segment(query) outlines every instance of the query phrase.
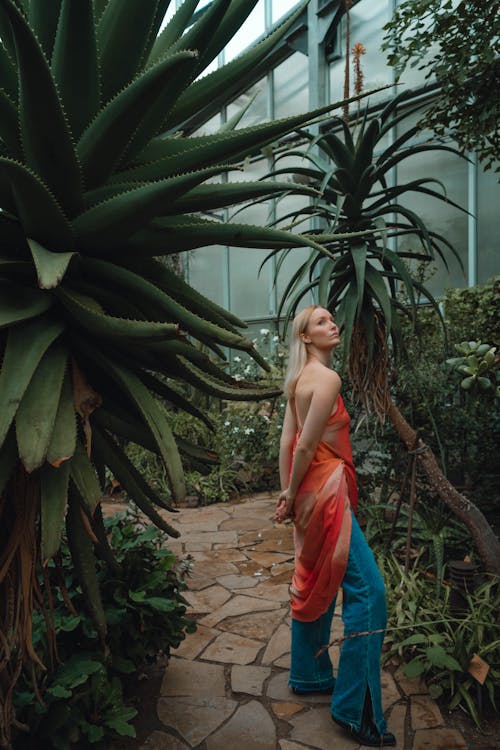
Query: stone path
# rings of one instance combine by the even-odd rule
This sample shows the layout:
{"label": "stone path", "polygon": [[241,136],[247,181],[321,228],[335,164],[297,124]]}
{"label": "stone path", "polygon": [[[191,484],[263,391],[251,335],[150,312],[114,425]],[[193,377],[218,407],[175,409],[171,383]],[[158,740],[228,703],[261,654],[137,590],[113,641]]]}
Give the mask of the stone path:
{"label": "stone path", "polygon": [[[236,504],[218,504],[201,508],[183,509],[175,516],[175,524],[182,534],[180,540],[171,540],[168,545],[179,557],[192,557],[192,569],[186,595],[199,627],[172,654],[163,679],[157,706],[158,716],[165,729],[153,731],[140,750],[303,750],[307,748],[323,750],[359,750],[360,746],[331,721],[329,713],[330,696],[297,697],[287,687],[290,652],[290,630],[288,586],[293,565],[292,528],[273,524],[274,496],[265,493]],[[383,700],[389,727],[396,734],[398,750],[468,750],[463,737],[457,730],[447,728],[437,704],[430,698],[423,682],[406,679],[399,668],[393,667],[382,672]],[[334,615],[331,639],[343,635],[339,608]],[[339,647],[333,646],[330,652],[335,667],[338,662]]]}

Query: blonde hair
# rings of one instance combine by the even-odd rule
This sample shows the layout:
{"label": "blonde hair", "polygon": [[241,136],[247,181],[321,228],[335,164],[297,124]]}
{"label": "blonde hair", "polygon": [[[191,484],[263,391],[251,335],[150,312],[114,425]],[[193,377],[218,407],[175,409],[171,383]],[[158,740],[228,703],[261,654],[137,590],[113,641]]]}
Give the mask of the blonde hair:
{"label": "blonde hair", "polygon": [[319,308],[319,305],[310,305],[297,314],[293,321],[290,337],[289,354],[288,364],[284,382],[284,391],[287,399],[293,399],[297,382],[307,362],[307,352],[306,345],[301,337],[306,330],[311,316],[314,310]]}

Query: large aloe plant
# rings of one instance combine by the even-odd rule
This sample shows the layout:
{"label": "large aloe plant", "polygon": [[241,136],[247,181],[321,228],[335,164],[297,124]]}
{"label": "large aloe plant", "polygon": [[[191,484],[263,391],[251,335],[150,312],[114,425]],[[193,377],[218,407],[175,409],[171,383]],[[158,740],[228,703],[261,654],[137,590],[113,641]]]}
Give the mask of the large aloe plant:
{"label": "large aloe plant", "polygon": [[[500,545],[485,517],[475,505],[455,489],[443,474],[432,451],[418,437],[391,399],[390,392],[391,359],[398,355],[398,347],[403,343],[400,327],[400,314],[414,314],[418,299],[425,299],[432,304],[442,321],[439,306],[429,291],[411,271],[411,265],[441,259],[446,265],[448,256],[459,258],[447,238],[429,229],[419,214],[410,207],[412,194],[420,193],[461,208],[447,197],[443,185],[433,177],[392,184],[389,178],[391,169],[406,159],[425,151],[442,150],[461,155],[454,147],[441,143],[410,144],[420,126],[404,128],[404,120],[416,110],[415,106],[398,113],[397,108],[412,92],[406,92],[392,99],[378,116],[350,124],[343,120],[336,121],[336,128],[314,137],[304,132],[311,145],[305,154],[296,150],[282,152],[279,158],[295,156],[296,164],[274,170],[273,177],[292,172],[321,193],[312,204],[283,217],[279,221],[297,224],[312,216],[321,218],[324,226],[319,235],[324,246],[322,253],[312,250],[309,258],[295,272],[285,289],[281,303],[289,318],[307,293],[315,288],[320,303],[334,311],[343,329],[344,353],[353,390],[368,411],[373,409],[381,419],[389,415],[399,435],[412,452],[418,447],[419,462],[435,491],[468,528],[488,571],[500,575]],[[394,247],[394,239],[413,238],[413,250]],[[391,145],[383,145],[388,133],[396,124],[401,132]],[[401,286],[405,291],[410,306],[403,306],[398,296]],[[277,265],[277,274],[287,253],[285,249]],[[437,183],[443,192],[434,189]]]}
{"label": "large aloe plant", "polygon": [[241,332],[242,322],[192,289],[168,269],[157,257],[211,244],[274,248],[316,244],[313,238],[262,227],[221,223],[200,218],[197,213],[294,188],[289,183],[209,182],[235,168],[243,159],[331,108],[249,128],[223,130],[208,136],[194,135],[197,123],[215,113],[219,96],[239,90],[265,67],[270,53],[306,5],[268,37],[214,73],[200,77],[252,11],[258,0],[215,0],[196,14],[198,0],[186,0],[160,33],[168,0],[0,0],[0,543],[0,701],[0,744],[7,744],[10,691],[23,660],[38,661],[31,644],[31,618],[36,581],[34,570],[39,553],[43,566],[55,555],[65,524],[72,555],[99,632],[104,641],[106,626],[92,559],[94,543],[105,544],[99,506],[106,470],[111,472],[145,513],[170,535],[178,534],[157,510],[170,507],[150,488],[125,456],[122,439],[138,442],[161,456],[166,465],[174,502],[185,494],[180,452],[200,452],[173,436],[163,402],[205,418],[176,384],[186,383],[220,397],[246,400],[265,396],[267,392],[251,383],[235,382],[219,364],[225,347],[247,350],[264,367],[265,363]]}

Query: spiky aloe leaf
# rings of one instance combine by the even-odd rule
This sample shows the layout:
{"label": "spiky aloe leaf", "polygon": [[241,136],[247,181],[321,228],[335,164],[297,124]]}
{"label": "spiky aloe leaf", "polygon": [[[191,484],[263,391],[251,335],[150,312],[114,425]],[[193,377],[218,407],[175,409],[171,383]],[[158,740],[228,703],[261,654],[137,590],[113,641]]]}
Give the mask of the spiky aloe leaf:
{"label": "spiky aloe leaf", "polygon": [[74,138],[78,138],[83,130],[99,109],[100,97],[99,71],[95,32],[93,5],[92,0],[62,0],[58,21],[52,58],[51,69],[63,101]]}
{"label": "spiky aloe leaf", "polygon": [[71,226],[60,206],[52,194],[38,176],[24,165],[11,159],[0,157],[0,206],[18,217],[26,236],[32,238],[56,251],[67,251],[73,247],[73,235]]}
{"label": "spiky aloe leaf", "polygon": [[215,102],[222,93],[231,94],[235,86],[241,91],[254,79],[256,68],[263,63],[272,49],[278,44],[302,13],[307,3],[303,3],[296,12],[292,15],[265,39],[234,59],[222,68],[202,78],[189,86],[179,99],[165,123],[165,130],[178,127],[182,123],[189,124],[189,120],[195,112],[202,110],[207,119],[215,112],[218,106]]}
{"label": "spiky aloe leaf", "polygon": [[[182,51],[165,59],[135,79],[105,106],[85,129],[78,143],[77,151],[83,167],[87,186],[92,187],[99,185],[110,176],[137,134],[138,130],[146,120],[153,132],[141,130],[146,142],[157,132],[156,120],[151,122],[149,116],[160,100],[164,112],[170,108],[169,81],[179,76],[184,68],[190,70],[194,67],[197,55],[194,51]],[[158,125],[162,122],[160,116]]]}
{"label": "spiky aloe leaf", "polygon": [[83,511],[76,497],[70,491],[69,496],[68,511],[66,517],[66,525],[68,544],[78,578],[85,596],[85,602],[89,610],[100,638],[104,642],[107,630],[106,621],[95,564],[95,558],[92,541],[82,515]]}
{"label": "spiky aloe leaf", "polygon": [[127,248],[135,252],[140,249],[149,255],[164,255],[172,252],[212,245],[224,245],[251,248],[275,248],[279,249],[306,246],[315,248],[319,252],[328,255],[328,250],[316,242],[311,235],[295,234],[281,230],[247,224],[227,223],[200,219],[190,215],[183,217],[167,217],[153,220],[148,228],[138,232],[127,242]]}
{"label": "spiky aloe leaf", "polygon": [[95,439],[94,451],[101,456],[115,477],[134,500],[137,494],[159,507],[170,512],[176,512],[174,508],[167,502],[152,488],[135,467],[121,447],[116,442],[112,436],[97,428],[94,435]]}
{"label": "spiky aloe leaf", "polygon": [[38,276],[38,284],[41,289],[50,289],[59,285],[65,274],[74,252],[52,252],[44,247],[34,239],[26,238],[29,245]]}
{"label": "spiky aloe leaf", "polygon": [[173,323],[157,323],[146,321],[131,320],[112,316],[97,312],[89,305],[89,299],[66,287],[57,290],[57,297],[67,310],[73,320],[79,325],[98,336],[112,339],[117,342],[122,341],[139,341],[163,340],[178,336],[178,325]]}
{"label": "spiky aloe leaf", "polygon": [[145,0],[138,2],[127,3],[122,0],[108,0],[98,23],[98,45],[101,52],[100,66],[101,70],[103,101],[108,101],[132,79],[136,76],[142,65],[148,52],[148,46],[152,29],[155,22],[158,2],[154,0]]}
{"label": "spiky aloe leaf", "polygon": [[41,316],[34,320],[22,323],[10,329],[8,334],[2,366],[0,372],[0,402],[3,406],[0,412],[0,446],[2,445],[11,424],[14,418],[26,389],[44,354],[51,344],[57,339],[64,329],[64,325],[45,316]]}
{"label": "spiky aloe leaf", "polygon": [[27,472],[39,468],[45,460],[53,430],[60,398],[60,394],[68,356],[67,348],[56,342],[44,355],[31,379],[18,408],[16,416],[16,435],[20,457]]}
{"label": "spiky aloe leaf", "polygon": [[224,345],[240,348],[250,348],[252,344],[242,336],[231,332],[197,316],[184,308],[168,295],[153,284],[137,274],[127,270],[107,261],[86,258],[81,260],[83,265],[96,278],[108,283],[112,283],[126,295],[131,297],[140,296],[145,309],[158,312],[159,317],[178,321],[179,325],[195,335],[208,335],[214,340]]}
{"label": "spiky aloe leaf", "polygon": [[191,190],[184,196],[173,202],[165,214],[180,214],[195,211],[206,211],[255,199],[264,196],[271,196],[275,194],[297,194],[312,195],[317,194],[316,190],[290,182],[270,182],[260,181],[255,183],[249,182],[236,182],[216,184],[201,185]]}
{"label": "spiky aloe leaf", "polygon": [[21,139],[25,156],[28,163],[54,191],[70,214],[78,211],[82,204],[82,188],[80,171],[68,124],[47,61],[38,41],[23,15],[11,0],[0,0],[0,5],[7,13],[15,39],[19,73],[19,110]]}
{"label": "spiky aloe leaf", "polygon": [[154,259],[141,257],[140,259],[127,258],[124,262],[127,267],[134,272],[138,272],[165,292],[173,294],[177,302],[192,312],[200,316],[205,316],[218,325],[237,334],[237,327],[246,328],[247,324],[230,312],[221,307],[198,292],[161,262]]}
{"label": "spiky aloe leaf", "polygon": [[145,224],[161,213],[162,207],[176,196],[180,196],[209,177],[227,171],[228,167],[209,167],[204,169],[172,177],[156,182],[143,185],[118,195],[92,207],[81,214],[72,222],[79,248],[92,254],[118,247]]}
{"label": "spiky aloe leaf", "polygon": [[68,498],[69,474],[69,465],[67,461],[59,468],[55,468],[47,464],[43,466],[40,474],[41,494],[41,555],[42,565],[46,565],[59,549],[65,520]]}
{"label": "spiky aloe leaf", "polygon": [[135,406],[150,430],[162,457],[166,468],[173,496],[176,501],[183,499],[185,492],[184,478],[181,461],[178,452],[168,420],[162,405],[155,399],[134,372],[117,363],[102,353],[90,348],[80,338],[78,345],[84,355],[89,356],[94,359],[96,365],[104,370],[109,377],[124,391]]}
{"label": "spiky aloe leaf", "polygon": [[15,159],[19,159],[21,155],[21,146],[19,138],[18,123],[18,116],[17,109],[14,103],[9,97],[6,92],[0,89],[0,138],[8,149],[10,155]]}
{"label": "spiky aloe leaf", "polygon": [[[10,58],[4,45],[0,39],[0,79],[2,82],[2,87],[11,101],[17,103],[18,91],[16,70],[12,62],[15,57],[15,51],[12,59]],[[2,33],[11,31],[7,23],[2,27]]]}
{"label": "spiky aloe leaf", "polygon": [[70,459],[75,452],[77,436],[75,407],[74,402],[70,374],[66,372],[61,389],[59,402],[53,427],[51,439],[47,451],[46,459],[48,463],[57,468]]}
{"label": "spiky aloe leaf", "polygon": [[160,60],[180,37],[188,26],[190,21],[200,0],[185,0],[182,4],[176,11],[174,15],[165,26],[161,33],[155,39],[148,57],[148,64],[154,64]]}
{"label": "spiky aloe leaf", "polygon": [[51,0],[50,4],[44,0],[29,0],[29,21],[31,26],[34,30],[48,60],[51,60],[55,36],[60,14],[61,0]]}
{"label": "spiky aloe leaf", "polygon": [[48,295],[34,289],[11,282],[5,279],[0,279],[0,295],[2,302],[0,309],[0,329],[35,317],[45,312],[52,306],[53,302],[52,298]]}
{"label": "spiky aloe leaf", "polygon": [[69,462],[70,470],[70,475],[81,498],[90,514],[93,513],[103,494],[96,471],[89,458],[86,450],[80,440],[77,440],[74,454]]}
{"label": "spiky aloe leaf", "polygon": [[9,431],[9,432],[0,451],[0,496],[1,496],[8,482],[11,477],[18,462],[18,454],[17,447],[13,431]]}
{"label": "spiky aloe leaf", "polygon": [[179,537],[180,533],[174,528],[158,513],[150,499],[152,493],[158,501],[157,495],[149,488],[130,462],[112,439],[96,430],[95,450],[100,459],[109,466],[114,475],[134,500],[138,506],[155,524],[159,528],[172,537]]}

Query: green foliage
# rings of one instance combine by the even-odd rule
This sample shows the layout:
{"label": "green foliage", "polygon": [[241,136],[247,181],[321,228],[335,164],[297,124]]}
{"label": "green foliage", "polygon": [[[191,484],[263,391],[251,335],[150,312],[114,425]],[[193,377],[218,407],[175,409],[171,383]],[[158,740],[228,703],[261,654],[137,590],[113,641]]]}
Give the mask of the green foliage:
{"label": "green foliage", "polygon": [[[354,391],[369,412],[372,408],[382,421],[387,408],[388,398],[387,372],[389,367],[388,336],[392,339],[394,356],[398,354],[402,345],[399,290],[403,288],[408,304],[403,310],[410,319],[415,320],[418,299],[425,299],[439,312],[438,305],[418,274],[410,270],[411,265],[428,264],[440,259],[446,264],[446,256],[451,255],[461,262],[455,250],[445,237],[428,229],[423,218],[410,208],[412,194],[421,193],[463,209],[448,199],[443,184],[433,176],[392,185],[388,178],[393,168],[419,153],[442,150],[457,154],[456,148],[440,143],[411,144],[419,126],[405,127],[405,121],[414,111],[414,106],[402,111],[398,109],[411,94],[407,91],[393,98],[376,117],[368,120],[368,112],[360,121],[349,123],[339,120],[315,137],[303,132],[310,145],[306,153],[290,149],[276,158],[302,158],[302,164],[274,170],[273,176],[292,173],[318,190],[320,196],[313,198],[312,204],[286,215],[279,221],[299,223],[315,215],[323,227],[320,234],[326,252],[313,251],[287,284],[280,305],[280,311],[286,305],[285,324],[294,315],[299,305],[311,290],[316,290],[318,302],[334,312],[343,332],[343,358],[349,362],[349,374]],[[387,144],[387,135],[396,124],[400,134],[394,143]],[[418,244],[415,250],[404,247],[409,236]],[[277,275],[281,266],[281,259],[277,266]]]}
{"label": "green foliage", "polygon": [[[394,557],[380,555],[378,559],[386,584],[389,618],[385,643],[388,648],[386,658],[397,655],[406,661],[405,672],[410,677],[421,676],[428,684],[432,697],[445,699],[450,709],[460,706],[469,713],[479,726],[480,719],[476,692],[480,689],[488,704],[496,711],[497,692],[500,684],[500,639],[497,615],[500,604],[500,593],[498,581],[493,580],[482,583],[473,594],[467,595],[467,610],[456,615],[450,609],[450,586],[444,586],[438,595],[432,584],[423,577],[418,560],[405,577],[401,565]],[[490,666],[483,688],[478,688],[478,684],[468,671],[471,659],[476,654]]]}
{"label": "green foliage", "polygon": [[[471,541],[467,529],[453,517],[450,511],[441,503],[424,498],[419,498],[418,504],[411,514],[411,536],[409,553],[411,557],[418,557],[419,564],[425,568],[436,581],[436,591],[439,595],[445,567],[445,561],[451,559],[461,559],[467,554],[471,553]],[[404,556],[410,519],[408,503],[402,503],[398,513],[396,503],[377,503],[365,507],[364,511],[368,518],[368,522],[365,533],[370,544],[389,551],[402,560]]]}
{"label": "green foliage", "polygon": [[426,79],[435,79],[439,87],[439,92],[425,113],[424,123],[440,136],[451,134],[463,151],[476,150],[486,169],[490,168],[500,153],[497,104],[492,92],[500,86],[499,40],[497,23],[500,6],[497,0],[488,3],[444,0],[406,0],[398,5],[390,22],[385,25],[386,34],[383,49],[389,50],[388,63],[395,68],[398,78],[402,76],[406,67],[418,67],[425,72]]}
{"label": "green foliage", "polygon": [[460,387],[466,391],[475,391],[480,392],[493,390],[496,383],[500,376],[499,371],[499,358],[495,355],[496,347],[492,347],[488,344],[472,341],[467,341],[460,344],[455,344],[455,349],[461,356],[445,360],[462,377]]}
{"label": "green foliage", "polygon": [[[144,527],[136,513],[118,513],[104,521],[115,560],[99,558],[97,571],[108,628],[108,653],[104,656],[94,623],[86,613],[82,591],[66,544],[61,545],[61,561],[49,563],[47,579],[40,577],[41,589],[47,593],[47,580],[52,590],[53,600],[52,616],[59,660],[45,675],[39,675],[42,704],[37,703],[28,671],[24,672],[14,696],[19,718],[30,727],[29,739],[21,733],[13,745],[20,750],[35,736],[42,740],[45,748],[57,750],[92,747],[103,750],[118,736],[136,736],[131,720],[138,714],[126,697],[124,687],[134,673],[178,645],[188,632],[193,632],[194,623],[186,617],[186,603],[181,593],[185,586],[176,568],[176,558],[165,546],[166,536],[152,525]],[[46,664],[51,664],[50,636],[46,628],[45,612],[39,611],[34,614],[34,645]],[[61,587],[60,571],[65,583]]]}
{"label": "green foliage", "polygon": [[[246,324],[193,289],[164,264],[164,257],[215,243],[260,248],[319,247],[313,237],[264,227],[207,221],[199,213],[286,192],[310,194],[308,187],[273,181],[217,182],[267,146],[339,105],[331,104],[312,112],[241,129],[227,128],[205,136],[197,130],[219,111],[221,96],[230,97],[244,89],[303,12],[307,0],[267,36],[222,68],[204,75],[256,6],[257,0],[214,0],[195,14],[196,3],[186,0],[159,34],[170,0],[142,3],[131,0],[61,2],[0,0],[0,457],[2,488],[0,515],[0,699],[0,738],[8,737],[10,721],[9,698],[17,667],[10,665],[11,654],[36,662],[30,632],[38,529],[45,563],[57,551],[65,520],[74,564],[104,645],[106,625],[91,535],[98,532],[93,512],[103,493],[106,474],[112,473],[145,514],[171,536],[178,534],[156,510],[166,505],[135,469],[122,448],[123,442],[135,442],[155,454],[163,463],[171,497],[182,501],[186,491],[180,450],[208,458],[186,438],[178,445],[166,406],[205,418],[193,405],[192,391],[242,401],[274,397],[277,389],[232,378],[225,369],[225,349],[244,351],[265,367],[251,340],[241,332]],[[2,600],[20,615],[9,648],[11,620]],[[180,390],[185,382],[193,389],[187,396]]]}

